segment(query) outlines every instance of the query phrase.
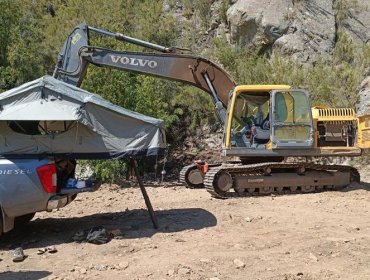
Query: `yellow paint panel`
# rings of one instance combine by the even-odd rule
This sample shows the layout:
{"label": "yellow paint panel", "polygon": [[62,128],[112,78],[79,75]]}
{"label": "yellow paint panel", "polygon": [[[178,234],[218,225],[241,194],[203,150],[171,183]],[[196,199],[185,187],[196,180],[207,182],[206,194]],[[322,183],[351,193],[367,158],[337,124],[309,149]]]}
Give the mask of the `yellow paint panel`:
{"label": "yellow paint panel", "polygon": [[310,136],[310,127],[306,126],[293,126],[295,127],[288,126],[285,126],[281,127],[276,127],[275,130],[275,136],[278,140],[283,141],[303,141],[307,140]]}
{"label": "yellow paint panel", "polygon": [[242,92],[269,92],[273,90],[286,90],[291,88],[291,86],[287,85],[238,85],[240,86],[236,86],[234,92],[237,96],[239,94]]}
{"label": "yellow paint panel", "polygon": [[359,116],[359,121],[358,140],[358,146],[361,148],[366,148],[366,149],[370,148],[370,116],[361,116],[360,118]]}
{"label": "yellow paint panel", "polygon": [[322,107],[316,106],[312,108],[312,114],[314,119],[321,121],[334,121],[338,120],[342,121],[351,120],[355,120],[356,116],[355,111],[351,108],[340,108]]}

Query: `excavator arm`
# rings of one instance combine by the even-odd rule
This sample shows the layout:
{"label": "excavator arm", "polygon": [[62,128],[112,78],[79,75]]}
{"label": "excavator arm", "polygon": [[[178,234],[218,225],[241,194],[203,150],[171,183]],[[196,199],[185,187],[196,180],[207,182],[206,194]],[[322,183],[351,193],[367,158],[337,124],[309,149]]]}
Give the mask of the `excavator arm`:
{"label": "excavator arm", "polygon": [[[59,56],[58,63],[54,72],[54,77],[79,87],[84,78],[89,63],[99,66],[108,67],[145,74],[182,82],[197,87],[210,94],[216,107],[216,110],[222,122],[225,122],[225,109],[227,106],[229,98],[229,92],[234,89],[235,83],[229,75],[221,68],[212,62],[204,58],[192,55],[182,54],[180,49],[165,47],[120,34],[88,26],[85,24],[79,24],[68,37]],[[119,40],[142,46],[158,52],[140,52],[118,51],[91,46],[89,43],[89,31],[93,31],[103,35],[111,36]]]}

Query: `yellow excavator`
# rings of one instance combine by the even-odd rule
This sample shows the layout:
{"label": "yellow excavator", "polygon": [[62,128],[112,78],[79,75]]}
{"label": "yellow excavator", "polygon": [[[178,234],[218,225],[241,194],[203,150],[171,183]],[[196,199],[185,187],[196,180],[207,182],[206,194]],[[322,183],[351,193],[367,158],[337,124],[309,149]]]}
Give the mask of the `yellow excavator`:
{"label": "yellow excavator", "polygon": [[[350,166],[340,165],[317,164],[305,161],[307,157],[327,157],[341,156],[352,157],[361,155],[362,149],[370,147],[370,116],[356,117],[354,109],[346,108],[311,107],[309,93],[302,89],[296,89],[286,85],[237,85],[226,71],[207,59],[187,53],[183,49],[166,47],[87,25],[83,23],[75,27],[68,37],[60,53],[53,77],[80,87],[89,64],[120,69],[177,81],[196,86],[209,94],[214,102],[217,115],[224,126],[223,155],[231,159],[225,163],[210,163],[199,161],[183,168],[180,173],[180,181],[190,188],[204,187],[214,196],[220,198],[258,194],[310,192],[343,188],[352,182],[361,180],[358,171]],[[150,49],[151,52],[116,51],[89,45],[89,32],[113,37],[120,41],[132,43]],[[294,159],[287,162],[286,158]]]}

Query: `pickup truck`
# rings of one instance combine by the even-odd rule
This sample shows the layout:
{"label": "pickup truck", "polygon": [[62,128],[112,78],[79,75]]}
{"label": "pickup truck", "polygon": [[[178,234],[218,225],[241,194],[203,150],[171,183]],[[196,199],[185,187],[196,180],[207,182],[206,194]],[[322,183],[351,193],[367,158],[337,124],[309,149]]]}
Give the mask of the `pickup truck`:
{"label": "pickup truck", "polygon": [[0,220],[0,235],[13,229],[15,225],[27,223],[32,219],[36,212],[47,211],[63,207],[73,201],[79,192],[90,191],[96,190],[100,185],[91,181],[83,188],[67,188],[68,179],[75,177],[75,173],[76,161],[64,159],[0,159],[0,207],[1,211]]}

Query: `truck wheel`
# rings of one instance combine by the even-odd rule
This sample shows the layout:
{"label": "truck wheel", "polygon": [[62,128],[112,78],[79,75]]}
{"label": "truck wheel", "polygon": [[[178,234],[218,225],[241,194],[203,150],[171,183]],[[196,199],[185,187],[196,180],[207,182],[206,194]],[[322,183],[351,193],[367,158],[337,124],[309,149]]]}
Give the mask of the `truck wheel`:
{"label": "truck wheel", "polygon": [[25,225],[34,217],[36,213],[30,213],[28,214],[16,217],[15,220],[15,227],[21,227]]}

